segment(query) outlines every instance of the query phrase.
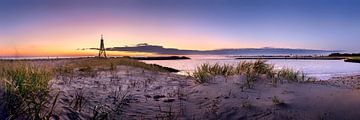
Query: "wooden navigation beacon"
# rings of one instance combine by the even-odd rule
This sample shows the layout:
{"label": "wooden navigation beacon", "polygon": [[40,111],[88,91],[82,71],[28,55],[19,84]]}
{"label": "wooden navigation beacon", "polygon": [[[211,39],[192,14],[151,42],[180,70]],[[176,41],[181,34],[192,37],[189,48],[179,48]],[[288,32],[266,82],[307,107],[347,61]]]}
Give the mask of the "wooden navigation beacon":
{"label": "wooden navigation beacon", "polygon": [[103,35],[101,35],[100,45],[98,57],[101,58],[101,57],[106,58],[107,58],[106,51],[104,45]]}

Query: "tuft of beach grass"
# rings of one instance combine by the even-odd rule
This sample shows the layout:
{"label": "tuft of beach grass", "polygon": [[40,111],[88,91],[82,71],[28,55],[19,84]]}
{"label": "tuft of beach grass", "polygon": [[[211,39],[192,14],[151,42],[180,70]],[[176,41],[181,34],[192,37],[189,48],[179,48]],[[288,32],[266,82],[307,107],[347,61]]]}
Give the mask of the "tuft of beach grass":
{"label": "tuft of beach grass", "polygon": [[5,107],[7,113],[8,119],[49,119],[52,115],[55,104],[59,94],[56,95],[53,103],[50,102],[51,99],[50,90],[48,83],[52,78],[53,74],[52,70],[45,67],[41,67],[33,65],[26,63],[5,63],[7,64],[2,64],[1,69],[1,73],[2,73],[0,77],[3,83],[5,91],[3,98],[3,104]]}
{"label": "tuft of beach grass", "polygon": [[274,65],[265,63],[268,61],[259,59],[260,60],[252,61],[243,61],[234,66],[227,64],[222,65],[218,64],[213,64],[213,65],[206,63],[196,68],[192,75],[195,79],[194,80],[195,83],[200,84],[205,83],[212,79],[213,77],[218,75],[228,77],[228,76],[237,75],[243,75],[247,78],[246,79],[245,83],[248,88],[251,88],[258,77],[263,76],[268,76],[266,77],[272,81],[269,81],[273,84],[277,84],[279,80],[285,80],[295,82],[302,82],[306,81],[309,77],[306,77],[305,73],[288,68],[283,68],[279,70],[274,69]]}

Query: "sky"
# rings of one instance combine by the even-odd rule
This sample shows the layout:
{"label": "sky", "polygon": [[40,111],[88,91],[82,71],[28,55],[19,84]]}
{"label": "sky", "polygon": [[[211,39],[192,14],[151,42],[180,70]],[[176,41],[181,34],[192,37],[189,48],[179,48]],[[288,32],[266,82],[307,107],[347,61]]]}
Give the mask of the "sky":
{"label": "sky", "polygon": [[[30,0],[0,0],[0,56],[60,56],[83,55],[93,55],[98,51],[85,51],[76,49],[98,47],[100,35],[104,33],[105,47],[114,47],[144,43],[164,46],[170,48],[205,50],[227,48],[258,48],[265,47],[288,48],[298,48],[332,50],[345,50],[349,52],[360,52],[360,1],[356,0]],[[131,53],[119,52],[110,54],[133,54]]]}

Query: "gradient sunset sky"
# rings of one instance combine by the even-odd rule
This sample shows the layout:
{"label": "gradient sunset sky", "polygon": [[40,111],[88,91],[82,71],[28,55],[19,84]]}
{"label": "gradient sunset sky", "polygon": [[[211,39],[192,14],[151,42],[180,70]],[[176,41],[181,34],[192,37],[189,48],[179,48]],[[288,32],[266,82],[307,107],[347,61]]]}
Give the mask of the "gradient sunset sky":
{"label": "gradient sunset sky", "polygon": [[138,43],[146,43],[181,49],[196,49],[203,50],[225,48],[255,48],[264,47],[297,48],[334,50],[345,50],[351,52],[360,52],[360,0],[355,0],[0,0],[0,56],[45,56],[90,55],[97,52],[80,51],[75,49],[98,47],[100,37],[103,33],[106,47],[114,47],[128,45],[134,45]]}

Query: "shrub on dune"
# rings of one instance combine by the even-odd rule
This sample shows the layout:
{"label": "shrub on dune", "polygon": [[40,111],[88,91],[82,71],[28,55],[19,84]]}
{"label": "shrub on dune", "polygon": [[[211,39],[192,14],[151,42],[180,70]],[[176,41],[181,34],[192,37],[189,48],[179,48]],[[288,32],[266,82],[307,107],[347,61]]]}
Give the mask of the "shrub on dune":
{"label": "shrub on dune", "polygon": [[192,75],[195,79],[194,79],[195,81],[194,82],[198,84],[206,83],[207,82],[212,78],[209,72],[209,64],[205,64],[201,65],[202,66],[196,68],[196,69]]}
{"label": "shrub on dune", "polygon": [[273,71],[273,65],[268,64],[267,65],[265,60],[264,60],[259,59],[252,63],[252,67],[255,73],[258,74],[266,74],[272,71]]}
{"label": "shrub on dune", "polygon": [[195,83],[197,83],[199,84],[207,82],[215,76],[217,76],[218,75],[227,77],[228,76],[233,75],[234,71],[233,73],[234,68],[233,66],[224,64],[225,65],[221,65],[217,64],[211,65],[207,63],[206,64],[202,64],[202,65],[196,68],[192,75],[195,79]]}
{"label": "shrub on dune", "polygon": [[305,81],[306,77],[304,73],[302,72],[287,68],[283,68],[279,70],[274,70],[274,65],[266,63],[266,60],[259,60],[261,59],[254,61],[243,61],[239,63],[234,67],[231,65],[227,64],[221,65],[216,63],[216,64],[211,65],[207,63],[202,65],[196,69],[194,73],[192,75],[195,79],[196,84],[197,83],[203,83],[209,80],[212,76],[216,76],[219,75],[227,77],[227,76],[236,75],[243,75],[246,77],[246,81],[245,81],[248,87],[251,87],[252,85],[256,80],[256,78],[262,76],[260,75],[264,75],[268,78],[271,79],[271,83],[275,84],[280,80],[285,80],[298,82],[303,81]]}
{"label": "shrub on dune", "polygon": [[277,73],[277,77],[283,79],[296,82],[300,81],[300,74],[301,72],[293,70],[294,69],[286,68],[282,68],[284,69],[280,69]]}
{"label": "shrub on dune", "polygon": [[246,71],[249,71],[251,69],[252,65],[252,63],[250,62],[244,61],[239,63],[238,63],[234,70],[234,74],[238,74],[241,75],[246,73]]}

